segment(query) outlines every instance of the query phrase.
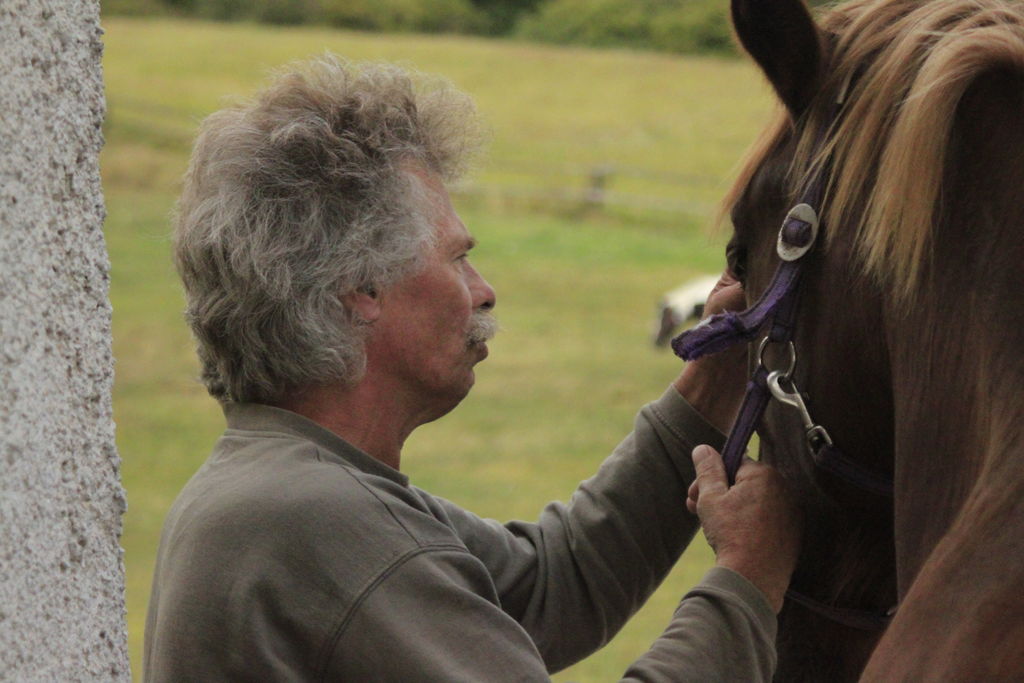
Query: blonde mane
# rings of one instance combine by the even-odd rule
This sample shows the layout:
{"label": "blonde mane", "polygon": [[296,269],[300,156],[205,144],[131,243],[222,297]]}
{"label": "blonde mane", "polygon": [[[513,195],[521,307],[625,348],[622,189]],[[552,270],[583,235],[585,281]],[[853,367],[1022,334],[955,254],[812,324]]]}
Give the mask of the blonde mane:
{"label": "blonde mane", "polygon": [[[1001,68],[1024,74],[1024,1],[1015,0],[851,0],[827,11],[820,20],[828,47],[821,89],[795,129],[783,110],[750,151],[735,184],[725,199],[727,211],[740,197],[756,171],[785,137],[795,130],[799,137],[791,173],[791,187],[797,188],[819,165],[830,162],[833,170],[824,208],[826,224],[854,230],[865,269],[903,298],[915,290],[930,251],[933,228],[941,212],[944,168],[957,108],[963,95],[979,75]],[[838,92],[848,83],[852,83],[843,113],[824,146],[818,148],[820,131],[829,124]]]}

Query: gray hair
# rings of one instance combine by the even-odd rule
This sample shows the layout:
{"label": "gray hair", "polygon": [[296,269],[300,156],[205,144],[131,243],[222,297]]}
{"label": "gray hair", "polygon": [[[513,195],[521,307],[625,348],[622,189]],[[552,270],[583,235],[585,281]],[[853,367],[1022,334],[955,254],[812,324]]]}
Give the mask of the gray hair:
{"label": "gray hair", "polygon": [[364,325],[343,304],[342,297],[357,290],[381,291],[416,269],[433,229],[417,196],[409,168],[422,167],[448,182],[457,178],[480,143],[480,128],[472,101],[443,81],[384,64],[350,64],[328,54],[304,64],[291,65],[253,99],[210,115],[201,125],[175,216],[175,260],[187,296],[186,318],[195,336],[204,385],[217,400],[275,403],[296,389],[337,382],[355,383],[365,370]]}

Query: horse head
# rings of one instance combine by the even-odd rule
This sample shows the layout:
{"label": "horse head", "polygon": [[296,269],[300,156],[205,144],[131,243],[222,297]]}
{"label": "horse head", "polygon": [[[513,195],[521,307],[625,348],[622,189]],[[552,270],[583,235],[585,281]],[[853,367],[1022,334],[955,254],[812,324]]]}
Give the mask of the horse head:
{"label": "horse head", "polygon": [[[958,631],[948,620],[923,626],[929,593],[915,599],[911,588],[943,544],[965,548],[971,544],[956,535],[968,507],[993,495],[984,468],[1019,447],[1024,367],[1020,229],[1024,221],[1024,43],[1024,6],[1015,0],[850,0],[814,21],[800,0],[731,0],[737,37],[769,79],[783,106],[752,151],[724,205],[734,225],[726,256],[752,299],[765,290],[777,265],[776,242],[782,220],[814,177],[823,177],[822,236],[804,266],[794,342],[798,360],[792,376],[817,423],[826,427],[835,445],[865,469],[895,480],[895,500],[865,492],[814,466],[799,413],[773,401],[760,426],[761,458],[782,470],[803,503],[807,532],[793,587],[824,605],[882,613],[899,599],[903,603],[879,660],[905,663],[924,633]],[[843,625],[791,599],[780,616],[778,677],[783,680],[856,680],[884,630]],[[1024,555],[1024,528],[1008,530],[1020,555]],[[993,392],[1013,405],[1001,412],[988,408]],[[885,671],[926,671],[921,663]],[[1009,303],[1011,321],[994,317]],[[971,333],[947,337],[958,328]]]}

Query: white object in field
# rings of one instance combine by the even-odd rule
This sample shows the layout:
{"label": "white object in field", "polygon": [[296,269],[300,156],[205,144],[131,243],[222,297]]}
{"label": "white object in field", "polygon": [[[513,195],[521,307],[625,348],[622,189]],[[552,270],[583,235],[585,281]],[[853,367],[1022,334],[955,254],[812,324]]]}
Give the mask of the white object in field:
{"label": "white object in field", "polygon": [[699,319],[702,315],[707,298],[719,279],[720,275],[707,275],[691,280],[664,294],[658,305],[658,316],[655,326],[653,339],[655,346],[665,346],[674,335],[675,331],[690,319]]}

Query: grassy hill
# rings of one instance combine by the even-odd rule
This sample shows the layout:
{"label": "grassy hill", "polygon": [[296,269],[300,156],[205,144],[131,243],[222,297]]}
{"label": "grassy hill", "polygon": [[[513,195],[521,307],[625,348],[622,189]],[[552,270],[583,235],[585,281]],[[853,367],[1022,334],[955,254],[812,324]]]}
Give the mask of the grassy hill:
{"label": "grassy hill", "polygon": [[[636,408],[659,394],[680,367],[670,354],[650,348],[648,337],[658,295],[688,277],[720,268],[722,246],[703,229],[733,166],[768,114],[769,96],[752,69],[740,61],[549,47],[480,39],[387,35],[160,20],[106,19],[104,71],[108,90],[107,144],[101,162],[109,215],[105,229],[111,254],[116,366],[115,415],[129,505],[125,523],[129,632],[134,671],[141,674],[141,644],[151,572],[162,519],[178,490],[202,461],[223,425],[219,410],[198,385],[191,344],[180,316],[181,296],[169,259],[168,218],[197,121],[230,98],[253,93],[271,68],[327,50],[355,59],[386,59],[444,75],[474,96],[492,129],[491,154],[460,192],[457,204],[464,220],[481,242],[473,259],[497,290],[503,333],[493,342],[491,358],[478,369],[478,387],[455,413],[418,431],[407,445],[403,467],[416,484],[492,518],[531,518],[551,499],[566,499],[630,427]],[[556,678],[567,681],[614,681],[662,630],[682,593],[700,577],[712,557],[707,548],[696,543],[651,602],[605,650]],[[611,168],[607,207],[586,207],[577,202],[593,168]]]}

